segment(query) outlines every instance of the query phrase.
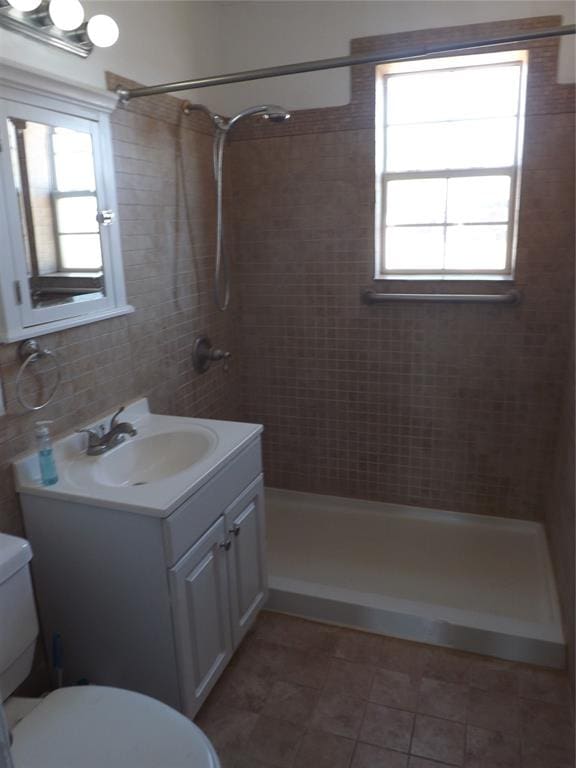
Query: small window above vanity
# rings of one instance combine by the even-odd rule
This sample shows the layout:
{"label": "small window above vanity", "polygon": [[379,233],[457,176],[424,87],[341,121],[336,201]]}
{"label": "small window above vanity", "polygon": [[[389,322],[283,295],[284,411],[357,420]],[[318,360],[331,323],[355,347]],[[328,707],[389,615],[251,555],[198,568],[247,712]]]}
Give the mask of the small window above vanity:
{"label": "small window above vanity", "polygon": [[0,61],[0,229],[2,233],[0,259],[0,342],[10,342],[132,312],[126,300],[118,221],[109,116],[118,102],[115,94],[48,77],[35,71],[18,68]]}

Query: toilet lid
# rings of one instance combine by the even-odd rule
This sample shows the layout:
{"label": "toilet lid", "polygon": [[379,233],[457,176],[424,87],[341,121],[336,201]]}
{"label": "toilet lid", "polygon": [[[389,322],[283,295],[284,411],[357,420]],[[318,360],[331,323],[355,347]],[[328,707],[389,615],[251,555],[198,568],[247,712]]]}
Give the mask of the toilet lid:
{"label": "toilet lid", "polygon": [[219,768],[218,758],[208,739],[196,725],[175,710],[147,696],[119,689],[96,686],[84,686],[60,689],[50,694],[23,720],[14,727],[12,752],[15,768]]}

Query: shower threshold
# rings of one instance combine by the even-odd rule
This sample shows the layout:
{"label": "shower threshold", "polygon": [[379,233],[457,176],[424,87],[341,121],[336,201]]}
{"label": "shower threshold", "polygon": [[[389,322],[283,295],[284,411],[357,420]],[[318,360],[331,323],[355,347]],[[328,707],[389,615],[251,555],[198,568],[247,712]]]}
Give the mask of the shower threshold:
{"label": "shower threshold", "polygon": [[556,589],[543,526],[534,522],[271,489],[266,494],[270,598],[269,609],[388,635],[479,653],[499,658],[561,668],[565,664],[565,649]]}

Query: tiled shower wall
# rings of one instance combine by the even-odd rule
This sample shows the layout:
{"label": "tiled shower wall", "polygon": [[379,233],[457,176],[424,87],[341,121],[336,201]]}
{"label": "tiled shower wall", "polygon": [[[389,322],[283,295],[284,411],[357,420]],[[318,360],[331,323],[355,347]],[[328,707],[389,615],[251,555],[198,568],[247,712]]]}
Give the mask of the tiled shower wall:
{"label": "tiled shower wall", "polygon": [[546,524],[551,555],[556,575],[557,586],[563,614],[566,640],[569,650],[567,655],[573,689],[575,694],[575,651],[576,647],[575,628],[575,520],[576,515],[575,500],[575,395],[574,356],[572,353],[567,367],[562,405],[560,426],[553,469],[552,481],[546,511]]}
{"label": "tiled shower wall", "polygon": [[[234,315],[225,316],[214,309],[211,294],[214,239],[214,212],[212,168],[212,139],[205,124],[195,118],[187,118],[181,127],[180,101],[166,96],[142,101],[117,109],[112,116],[113,140],[119,204],[119,214],[128,298],[136,310],[133,314],[41,337],[42,343],[58,353],[63,363],[64,380],[52,405],[37,414],[25,414],[15,401],[14,382],[17,369],[17,344],[0,346],[1,373],[9,414],[0,418],[0,530],[21,534],[21,523],[10,467],[13,457],[33,445],[33,424],[36,419],[54,419],[53,434],[68,432],[134,398],[147,395],[155,412],[229,419],[238,414],[237,363],[232,359],[228,374],[218,365],[200,378],[192,369],[191,352],[194,336],[206,331],[219,346],[234,348]],[[46,367],[45,376],[48,384],[51,375]],[[111,87],[119,80],[110,75]]]}
{"label": "tiled shower wall", "polygon": [[[541,519],[559,416],[558,408],[569,338],[574,226],[573,164],[574,86],[556,84],[556,42],[530,43],[530,58],[524,163],[516,284],[524,296],[520,306],[395,304],[366,307],[360,301],[361,288],[398,292],[414,291],[493,292],[508,290],[511,285],[489,282],[437,284],[396,281],[373,283],[374,84],[372,67],[353,67],[350,106],[297,112],[287,124],[242,124],[233,137],[229,216],[234,218],[235,265],[241,289],[241,369],[244,418],[265,424],[265,464],[268,486],[527,519]],[[353,40],[352,51],[393,50],[425,44],[485,37],[560,24],[561,18],[549,17]]]}

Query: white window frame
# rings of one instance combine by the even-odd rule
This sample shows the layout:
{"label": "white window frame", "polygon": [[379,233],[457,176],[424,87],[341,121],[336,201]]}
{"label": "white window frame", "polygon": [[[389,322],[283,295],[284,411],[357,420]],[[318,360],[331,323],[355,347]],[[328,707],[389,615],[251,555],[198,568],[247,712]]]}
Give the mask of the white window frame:
{"label": "white window frame", "polygon": [[[375,280],[395,279],[422,280],[468,280],[473,279],[496,280],[514,280],[521,176],[521,170],[525,117],[525,100],[528,58],[528,50],[517,50],[500,53],[489,53],[446,57],[376,65],[376,79],[375,214]],[[514,162],[511,166],[482,168],[446,169],[423,171],[397,172],[386,171],[386,91],[389,78],[396,74],[452,70],[490,68],[509,65],[516,62],[520,67],[518,102],[519,106],[517,120]],[[386,213],[386,182],[397,180],[495,176],[510,176],[510,195],[508,221],[504,222],[469,222],[473,226],[507,224],[507,250],[505,267],[501,270],[487,269],[451,270],[386,269],[385,261]],[[447,222],[435,224],[425,223],[394,226],[405,226],[448,227]]]}

